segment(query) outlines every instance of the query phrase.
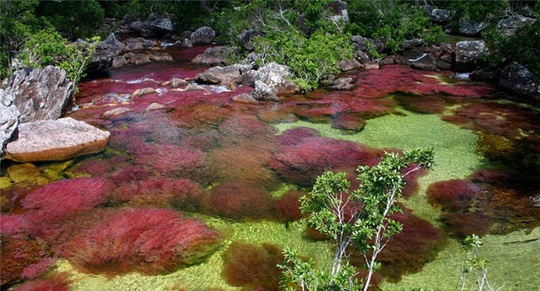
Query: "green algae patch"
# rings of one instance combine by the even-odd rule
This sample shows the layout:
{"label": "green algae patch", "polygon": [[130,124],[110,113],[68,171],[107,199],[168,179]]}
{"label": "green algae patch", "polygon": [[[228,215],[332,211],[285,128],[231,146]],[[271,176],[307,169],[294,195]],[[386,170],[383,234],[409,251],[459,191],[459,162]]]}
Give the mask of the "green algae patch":
{"label": "green algae patch", "polygon": [[[480,254],[487,259],[488,279],[490,283],[495,289],[503,285],[503,290],[536,290],[540,283],[540,279],[537,275],[540,262],[538,251],[540,247],[540,227],[529,233],[522,231],[514,232],[503,236],[493,235],[488,235],[482,238],[483,245],[480,249]],[[421,272],[406,276],[398,283],[382,283],[382,290],[410,290],[422,288],[424,290],[459,290],[460,284],[460,276],[456,269],[456,263],[460,263],[463,258],[459,242],[453,240],[444,251],[439,253],[437,259],[425,265]],[[466,290],[476,289],[474,282],[470,281]],[[470,280],[474,280],[476,274],[472,273],[468,276]]]}
{"label": "green algae patch", "polygon": [[463,179],[485,164],[485,160],[475,153],[477,145],[477,137],[472,131],[463,129],[456,125],[442,121],[438,115],[419,114],[399,109],[400,114],[387,115],[369,120],[364,130],[355,134],[347,134],[333,128],[328,124],[311,123],[304,121],[299,121],[292,123],[283,123],[274,125],[280,133],[289,129],[300,127],[308,127],[318,130],[322,136],[355,142],[378,148],[394,148],[406,150],[417,148],[423,148],[434,147],[435,155],[435,165],[430,173],[419,180],[420,187],[419,194],[404,202],[405,206],[413,210],[415,214],[432,222],[439,218],[440,212],[432,208],[425,199],[425,189],[433,182],[452,179]]}

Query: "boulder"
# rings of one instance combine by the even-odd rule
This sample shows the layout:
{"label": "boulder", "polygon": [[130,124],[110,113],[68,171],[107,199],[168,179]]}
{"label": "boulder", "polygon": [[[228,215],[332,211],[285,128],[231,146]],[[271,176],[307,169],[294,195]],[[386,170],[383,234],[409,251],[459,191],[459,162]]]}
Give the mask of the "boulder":
{"label": "boulder", "polygon": [[432,21],[439,24],[443,24],[449,22],[451,18],[452,14],[453,13],[449,10],[443,9],[433,9],[430,14],[430,17],[431,21]]}
{"label": "boulder", "polygon": [[268,64],[261,67],[257,70],[253,70],[247,73],[247,74],[253,83],[258,80],[268,85],[273,87],[286,85],[288,82],[287,77],[290,76],[289,67],[287,66],[278,64],[274,62]]}
{"label": "boulder", "polygon": [[10,94],[8,94],[2,89],[0,89],[0,156],[2,156],[4,152],[5,145],[11,140],[16,131],[19,124],[19,119],[20,113],[17,108],[13,102],[15,97]]}
{"label": "boulder", "polygon": [[227,58],[230,53],[230,49],[224,46],[217,46],[206,49],[204,53],[196,56],[191,62],[193,63],[213,66],[224,65],[228,64]]}
{"label": "boulder", "polygon": [[334,0],[336,1],[330,1],[327,5],[327,9],[328,7],[332,11],[332,15],[330,16],[331,20],[335,22],[336,23],[347,23],[349,22],[348,7],[347,3],[344,1],[338,0]]}
{"label": "boulder", "polygon": [[251,94],[247,94],[243,93],[245,94],[240,94],[233,97],[232,98],[233,101],[239,103],[250,104],[254,104],[258,103],[258,100],[254,98]]}
{"label": "boulder", "polygon": [[455,59],[456,65],[457,70],[472,70],[479,61],[481,56],[487,51],[487,48],[484,41],[480,40],[475,41],[460,41],[456,43]]}
{"label": "boulder", "polygon": [[429,71],[433,71],[433,70],[437,69],[437,64],[434,58],[429,54],[424,54],[423,56],[419,58],[414,60],[410,60],[410,65],[412,68]]}
{"label": "boulder", "polygon": [[163,36],[164,35],[168,33],[172,33],[174,30],[174,26],[172,21],[171,18],[166,15],[163,15],[153,14],[149,16],[154,19],[150,22],[150,29],[157,35]]}
{"label": "boulder", "polygon": [[122,42],[118,41],[113,32],[103,41],[99,42],[96,46],[96,50],[87,68],[87,72],[93,72],[105,70],[111,67],[114,67],[114,60],[121,54],[127,50],[126,46]]}
{"label": "boulder", "polygon": [[540,86],[534,82],[533,77],[529,70],[524,66],[514,62],[506,67],[500,72],[498,84],[500,88],[518,96],[520,101],[532,104],[540,104]]}
{"label": "boulder", "polygon": [[212,42],[216,35],[215,31],[212,28],[208,27],[201,27],[196,30],[192,33],[191,34],[190,39],[192,44],[195,45],[200,45],[209,44]]}
{"label": "boulder", "polygon": [[256,80],[254,84],[254,88],[252,92],[251,91],[251,95],[255,100],[262,101],[275,101],[279,102],[280,101],[276,94],[277,94],[277,90],[271,86],[259,80]]}
{"label": "boulder", "polygon": [[172,62],[173,60],[172,56],[170,54],[166,53],[159,53],[155,52],[148,55],[150,61],[155,62]]}
{"label": "boulder", "polygon": [[241,76],[242,70],[245,65],[237,64],[223,67],[219,66],[213,67],[203,72],[196,75],[195,79],[198,83],[217,84],[226,85],[232,82],[237,83],[241,83]]}
{"label": "boulder", "polygon": [[64,118],[56,120],[49,120],[30,122],[20,124],[18,128],[19,132],[18,139],[7,144],[5,158],[18,162],[53,161],[58,161],[70,159],[78,156],[100,152],[104,149],[110,137],[110,133],[99,129],[84,122],[75,120],[71,118]]}
{"label": "boulder", "polygon": [[507,18],[499,20],[497,27],[500,29],[503,29],[507,35],[513,35],[516,29],[517,29],[525,25],[530,22],[536,21],[535,19],[527,17],[520,15],[513,15]]}
{"label": "boulder", "polygon": [[332,84],[331,88],[335,90],[349,90],[355,87],[353,78],[348,77],[346,78],[339,78],[333,81]]}
{"label": "boulder", "polygon": [[361,65],[359,61],[355,60],[343,60],[345,61],[340,61],[338,65],[339,65],[341,71],[349,71],[355,69],[361,68],[362,65]]}
{"label": "boulder", "polygon": [[253,39],[257,36],[260,36],[264,35],[260,32],[258,32],[251,30],[245,30],[239,34],[237,38],[242,48],[249,51],[253,51],[254,47],[252,41],[253,43]]}
{"label": "boulder", "polygon": [[59,118],[68,110],[71,103],[74,91],[74,84],[68,79],[64,70],[53,66],[47,66],[43,68],[20,70],[14,73],[8,82],[5,93],[13,96],[13,103],[18,109],[21,115],[20,119],[21,123]]}
{"label": "boulder", "polygon": [[484,22],[476,21],[466,18],[461,18],[459,22],[459,33],[463,35],[470,36],[478,36],[482,30],[483,31],[487,26],[488,25]]}

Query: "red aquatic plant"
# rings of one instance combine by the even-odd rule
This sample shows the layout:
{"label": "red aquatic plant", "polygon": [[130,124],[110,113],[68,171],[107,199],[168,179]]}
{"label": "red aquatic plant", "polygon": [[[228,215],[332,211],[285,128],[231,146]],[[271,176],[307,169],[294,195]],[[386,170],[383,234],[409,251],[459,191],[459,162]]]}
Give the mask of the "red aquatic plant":
{"label": "red aquatic plant", "polygon": [[394,98],[398,103],[400,105],[406,109],[413,112],[422,113],[428,114],[441,113],[445,110],[446,103],[445,99],[439,96],[435,96],[427,95],[429,96],[417,95],[409,95],[399,94],[394,96]]}
{"label": "red aquatic plant", "polygon": [[258,219],[268,217],[273,207],[273,202],[268,192],[252,184],[237,179],[236,181],[220,184],[209,190],[202,200],[202,207],[204,211],[221,216],[232,218],[249,218]]}
{"label": "red aquatic plant", "polygon": [[490,215],[477,211],[464,213],[460,212],[446,212],[441,215],[442,220],[448,228],[452,234],[456,235],[463,238],[463,237],[474,234],[482,236],[488,234],[490,231],[493,221],[492,217]]}
{"label": "red aquatic plant", "polygon": [[135,163],[149,168],[163,175],[171,177],[180,177],[192,179],[196,181],[200,179],[204,180],[208,173],[204,152],[197,149],[177,146],[172,144],[162,144],[158,145],[146,145],[139,149],[135,153]]}
{"label": "red aquatic plant", "polygon": [[115,274],[137,271],[148,274],[174,271],[180,264],[192,264],[197,262],[216,246],[219,239],[218,233],[198,220],[184,217],[179,213],[171,209],[133,208],[124,208],[117,210],[105,210],[94,213],[94,220],[84,227],[78,228],[73,236],[62,246],[58,250],[60,254],[84,270],[91,272],[98,272],[103,271]]}
{"label": "red aquatic plant", "polygon": [[271,158],[271,149],[263,145],[258,146],[256,142],[247,145],[241,144],[214,150],[211,152],[209,161],[218,181],[225,182],[239,180],[263,187],[268,190],[272,190],[278,187],[280,183],[275,173],[265,166]]}
{"label": "red aquatic plant", "polygon": [[1,273],[0,280],[0,285],[5,286],[13,284],[18,282],[25,278],[23,271],[27,268],[38,263],[43,259],[48,256],[48,253],[42,245],[37,242],[37,240],[24,236],[14,236],[0,235],[0,241],[2,253],[0,257],[0,269]]}
{"label": "red aquatic plant", "polygon": [[23,269],[21,273],[21,278],[26,279],[34,279],[40,276],[46,272],[56,261],[56,259],[54,258],[48,257],[40,260],[34,264],[31,265]]}
{"label": "red aquatic plant", "polygon": [[306,194],[298,191],[289,191],[277,200],[275,204],[275,209],[276,207],[275,213],[276,219],[280,221],[295,221],[299,220],[303,217],[300,210],[300,205],[299,198]]}
{"label": "red aquatic plant", "polygon": [[460,211],[467,210],[472,204],[482,190],[481,187],[466,180],[456,179],[443,181],[436,182],[430,185],[427,190],[428,202],[433,205],[441,207],[445,211]]}
{"label": "red aquatic plant", "polygon": [[70,285],[71,281],[67,273],[60,273],[50,277],[26,282],[18,287],[14,288],[14,290],[19,291],[70,291]]}
{"label": "red aquatic plant", "polygon": [[392,236],[386,246],[377,258],[383,265],[380,271],[381,275],[391,282],[398,282],[403,275],[419,272],[426,263],[435,259],[437,254],[441,249],[444,243],[445,239],[443,232],[424,219],[418,217],[402,205],[403,213],[394,213],[391,218],[403,224],[402,231]]}
{"label": "red aquatic plant", "polygon": [[158,177],[149,177],[139,180],[134,180],[130,182],[119,184],[111,191],[110,198],[112,202],[126,202],[132,205],[145,206],[168,207],[173,206],[185,210],[198,210],[199,202],[204,192],[199,184],[187,179],[174,179]]}
{"label": "red aquatic plant", "polygon": [[283,262],[283,256],[280,248],[271,244],[265,243],[260,246],[244,242],[234,241],[227,249],[224,254],[224,265],[221,273],[227,283],[233,286],[241,287],[245,290],[278,290],[279,284],[280,271],[277,265]]}
{"label": "red aquatic plant", "polygon": [[274,155],[274,159],[268,165],[289,182],[305,186],[309,186],[315,181],[316,177],[326,171],[349,166],[356,167],[360,165],[364,165],[376,156],[380,154],[377,150],[351,142],[321,137],[305,138],[301,143],[283,147],[281,152]]}
{"label": "red aquatic plant", "polygon": [[280,145],[289,146],[295,145],[301,143],[304,139],[312,137],[316,137],[320,136],[317,130],[311,128],[305,127],[300,127],[291,129],[285,131],[276,138]]}
{"label": "red aquatic plant", "polygon": [[32,227],[39,233],[39,226],[48,222],[67,218],[71,216],[91,209],[100,204],[105,202],[105,195],[108,185],[105,179],[99,178],[77,178],[71,179],[60,180],[46,185],[33,191],[22,200],[21,204],[28,214],[28,218],[32,223]]}
{"label": "red aquatic plant", "polygon": [[29,222],[24,215],[6,214],[0,214],[0,234],[7,235],[13,235],[23,233],[27,233],[30,228]]}
{"label": "red aquatic plant", "polygon": [[355,133],[362,131],[366,124],[366,121],[356,114],[350,113],[343,113],[345,114],[340,114],[332,118],[332,127],[335,128]]}
{"label": "red aquatic plant", "polygon": [[257,118],[246,115],[235,114],[225,119],[219,127],[219,129],[222,134],[233,142],[249,139],[255,140],[256,139],[271,139],[275,133],[274,129],[263,122],[258,120]]}

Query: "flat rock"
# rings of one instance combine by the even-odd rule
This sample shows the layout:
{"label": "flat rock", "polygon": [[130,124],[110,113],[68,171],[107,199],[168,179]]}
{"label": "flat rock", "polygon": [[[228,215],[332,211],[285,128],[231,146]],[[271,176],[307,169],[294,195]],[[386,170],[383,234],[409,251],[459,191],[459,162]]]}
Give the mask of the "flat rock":
{"label": "flat rock", "polygon": [[56,120],[50,120],[31,122],[20,124],[18,128],[19,132],[18,139],[7,144],[5,158],[18,162],[51,161],[57,161],[70,159],[78,156],[100,152],[105,148],[110,137],[110,133],[99,129],[84,122],[75,120],[71,118],[64,118]]}

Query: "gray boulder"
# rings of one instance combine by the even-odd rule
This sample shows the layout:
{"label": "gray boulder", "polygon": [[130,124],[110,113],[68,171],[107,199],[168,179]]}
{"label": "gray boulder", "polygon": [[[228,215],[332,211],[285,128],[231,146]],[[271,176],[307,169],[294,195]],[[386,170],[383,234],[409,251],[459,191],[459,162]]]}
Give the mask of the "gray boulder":
{"label": "gray boulder", "polygon": [[466,18],[461,18],[459,22],[459,33],[463,35],[470,36],[478,36],[482,30],[483,31],[487,26],[488,25],[484,22],[476,21]]}
{"label": "gray boulder", "polygon": [[88,72],[102,71],[114,66],[114,62],[115,58],[116,58],[127,50],[126,46],[122,42],[118,41],[113,32],[103,41],[99,42],[96,46],[96,50],[87,68]]}
{"label": "gray boulder", "polygon": [[483,54],[487,52],[487,48],[484,41],[480,40],[476,41],[461,41],[456,43],[455,57],[456,67],[459,70],[472,70],[477,64],[480,60],[480,58]]}
{"label": "gray boulder", "polygon": [[333,81],[332,84],[331,88],[337,90],[349,90],[355,87],[353,78],[348,77],[346,78],[339,78]]}
{"label": "gray boulder", "polygon": [[19,133],[17,139],[7,144],[5,158],[18,162],[53,161],[58,161],[70,159],[74,157],[99,152],[104,149],[110,136],[109,132],[101,130],[84,122],[75,120],[71,118],[64,118],[56,120],[48,120],[24,123],[19,125],[18,129]]}
{"label": "gray boulder", "polygon": [[69,108],[72,102],[74,90],[74,84],[68,79],[64,70],[53,66],[47,66],[43,68],[23,70],[15,72],[9,81],[5,90],[7,94],[11,94],[14,98],[13,102],[21,114],[20,123],[36,121],[40,120],[57,119],[61,117]]}
{"label": "gray boulder", "polygon": [[277,90],[274,88],[263,82],[259,80],[256,80],[254,84],[254,88],[252,92],[251,91],[251,95],[255,100],[262,101],[274,101],[278,102],[280,101],[278,97],[277,96]]}
{"label": "gray boulder", "polygon": [[237,38],[242,48],[247,49],[245,50],[252,51],[254,48],[253,43],[253,39],[257,36],[259,36],[264,35],[260,32],[258,32],[251,30],[245,30],[239,34]]}
{"label": "gray boulder", "polygon": [[194,45],[200,45],[209,44],[212,42],[216,35],[215,31],[212,28],[208,27],[201,27],[193,32],[190,37],[191,43]]}
{"label": "gray boulder", "polygon": [[433,22],[441,24],[449,22],[451,19],[452,13],[450,10],[442,9],[433,9],[430,14],[430,18]]}
{"label": "gray boulder", "polygon": [[501,19],[498,23],[497,27],[504,30],[507,35],[513,35],[515,32],[515,30],[523,26],[528,24],[528,23],[536,21],[535,19],[527,17],[520,15],[514,15],[504,19]]}
{"label": "gray boulder", "polygon": [[232,82],[237,83],[241,82],[241,76],[242,72],[250,68],[245,68],[244,69],[245,65],[234,64],[236,65],[232,65],[223,67],[219,66],[213,67],[201,73],[197,74],[195,78],[196,82],[201,83],[216,84],[220,84],[224,85]]}
{"label": "gray boulder", "polygon": [[14,103],[14,96],[5,92],[3,89],[0,89],[0,156],[4,155],[4,149],[6,144],[11,140],[17,129],[19,123],[19,119],[20,113]]}
{"label": "gray boulder", "polygon": [[531,72],[524,66],[514,62],[506,67],[500,72],[498,85],[501,89],[514,94],[521,98],[518,100],[529,103],[536,104],[540,104],[540,89],[539,85],[535,83]]}
{"label": "gray boulder", "polygon": [[195,58],[190,61],[193,63],[207,65],[215,66],[222,65],[227,65],[228,63],[227,58],[230,53],[230,49],[225,46],[217,46],[215,47],[211,47],[205,50],[205,52],[196,56]]}
{"label": "gray boulder", "polygon": [[281,86],[286,86],[291,82],[286,79],[290,76],[289,67],[287,66],[278,64],[274,62],[268,64],[259,68],[258,70],[250,72],[247,74],[254,84],[256,81],[260,81],[272,87]]}

